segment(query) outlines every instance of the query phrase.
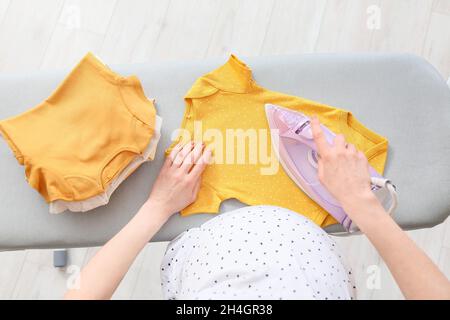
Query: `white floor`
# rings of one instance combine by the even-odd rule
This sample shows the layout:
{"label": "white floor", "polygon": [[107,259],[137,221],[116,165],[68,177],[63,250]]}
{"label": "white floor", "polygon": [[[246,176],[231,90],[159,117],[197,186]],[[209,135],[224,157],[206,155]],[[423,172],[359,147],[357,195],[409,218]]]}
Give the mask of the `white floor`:
{"label": "white floor", "polygon": [[[313,52],[350,52],[381,51],[410,52],[427,58],[446,79],[450,74],[450,0],[204,0],[0,0],[0,72],[19,72],[38,69],[69,68],[88,51],[93,51],[109,64],[182,59],[200,59],[213,56],[224,56],[231,52],[247,56]],[[38,299],[61,298],[71,277],[72,268],[65,270],[54,269],[51,264],[51,249],[0,253],[0,299]],[[401,294],[376,252],[362,235],[337,239],[356,273],[360,298],[375,299],[402,299]],[[159,264],[167,243],[154,243],[147,246],[136,261],[113,298],[120,299],[153,299],[161,297],[159,282]],[[432,229],[410,232],[411,236],[450,277],[450,223],[448,218],[446,223]],[[84,265],[98,248],[70,250],[70,264],[75,267]]]}

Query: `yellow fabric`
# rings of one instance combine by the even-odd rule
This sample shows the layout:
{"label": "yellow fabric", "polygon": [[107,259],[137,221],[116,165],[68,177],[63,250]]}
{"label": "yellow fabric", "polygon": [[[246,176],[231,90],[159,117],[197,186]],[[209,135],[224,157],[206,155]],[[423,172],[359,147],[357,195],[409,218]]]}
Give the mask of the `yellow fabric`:
{"label": "yellow fabric", "polygon": [[[322,123],[336,133],[343,133],[347,140],[365,153],[371,165],[379,172],[383,172],[387,154],[387,139],[371,131],[358,122],[350,112],[305,99],[269,90],[258,85],[253,79],[251,70],[233,55],[226,64],[198,79],[185,97],[186,107],[182,127],[189,132],[190,138],[181,134],[168,151],[177,143],[187,139],[204,140],[206,144],[214,145],[213,139],[209,141],[194,134],[194,121],[201,121],[202,132],[212,129],[218,129],[225,138],[227,129],[269,129],[265,114],[264,103],[271,103],[302,112],[308,116],[317,115]],[[274,205],[290,209],[308,217],[323,227],[337,222],[332,217],[301,191],[279,165],[279,171],[274,175],[262,175],[260,169],[264,165],[259,161],[255,165],[246,160],[245,164],[212,164],[205,170],[197,200],[181,212],[183,216],[203,212],[214,213],[218,212],[221,201],[231,198],[235,198],[249,205]],[[270,135],[267,140],[267,151],[271,148]],[[248,147],[246,156],[249,160]]]}
{"label": "yellow fabric", "polygon": [[47,99],[35,107],[19,115],[0,122],[0,132],[7,141],[19,163],[25,166],[25,172],[28,183],[42,195],[47,202],[58,200],[75,201],[84,200],[104,192],[109,183],[139,154],[145,150],[153,134],[156,112],[152,101],[146,98],[139,81],[135,76],[123,77],[115,73],[89,53],[81,61]]}

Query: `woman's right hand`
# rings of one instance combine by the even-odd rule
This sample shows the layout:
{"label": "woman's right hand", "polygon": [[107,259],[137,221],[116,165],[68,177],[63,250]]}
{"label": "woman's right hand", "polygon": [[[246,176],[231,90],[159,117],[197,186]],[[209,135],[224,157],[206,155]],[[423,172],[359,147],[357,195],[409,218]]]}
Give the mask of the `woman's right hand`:
{"label": "woman's right hand", "polygon": [[364,154],[356,149],[354,145],[347,143],[343,135],[336,135],[334,142],[331,146],[326,139],[317,117],[314,117],[311,122],[313,137],[319,152],[318,174],[319,180],[344,208],[352,205],[359,200],[367,200],[375,197],[370,188],[370,182],[369,165],[367,159]]}
{"label": "woman's right hand", "polygon": [[318,119],[314,118],[311,123],[313,135],[320,156],[319,160],[318,173],[320,181],[340,203],[345,211],[376,248],[393,275],[404,295],[408,299],[450,299],[450,282],[445,276],[423,251],[419,249],[386,212],[370,188],[369,164],[364,154],[352,145],[347,143],[342,135],[337,135],[332,146],[328,143],[320,126]]}

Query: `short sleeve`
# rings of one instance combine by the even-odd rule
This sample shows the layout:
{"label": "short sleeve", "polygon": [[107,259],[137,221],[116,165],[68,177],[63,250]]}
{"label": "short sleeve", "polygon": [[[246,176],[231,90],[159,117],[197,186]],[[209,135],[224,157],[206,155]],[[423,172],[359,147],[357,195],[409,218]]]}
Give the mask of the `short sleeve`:
{"label": "short sleeve", "polygon": [[356,148],[365,154],[370,164],[378,173],[383,174],[385,163],[387,158],[388,144],[387,138],[378,134],[365,126],[354,117],[352,113],[341,109],[341,129],[348,142],[354,144]]}

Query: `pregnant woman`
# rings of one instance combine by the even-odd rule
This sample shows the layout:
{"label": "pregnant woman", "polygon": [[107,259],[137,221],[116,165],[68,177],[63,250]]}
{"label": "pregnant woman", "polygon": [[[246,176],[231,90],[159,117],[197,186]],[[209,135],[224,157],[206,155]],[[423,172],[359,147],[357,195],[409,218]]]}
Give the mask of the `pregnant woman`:
{"label": "pregnant woman", "polygon": [[[353,299],[357,289],[353,283],[351,272],[346,268],[339,250],[330,236],[308,219],[299,214],[283,208],[268,206],[250,206],[219,215],[201,226],[182,233],[170,243],[161,266],[163,296],[168,299]],[[326,141],[318,121],[314,119],[312,123],[313,136],[321,156],[318,169],[320,181],[340,203],[350,217],[373,244],[389,268],[405,297],[409,299],[450,299],[450,282],[431,261],[400,228],[385,211],[371,191],[367,158],[352,145],[347,144],[343,136],[338,135],[331,146]],[[195,201],[202,173],[210,159],[212,153],[201,144],[189,144],[175,148],[165,162],[151,192],[148,200],[129,223],[98,252],[81,272],[80,288],[69,290],[64,296],[68,299],[110,299],[138,254],[169,217]]]}

